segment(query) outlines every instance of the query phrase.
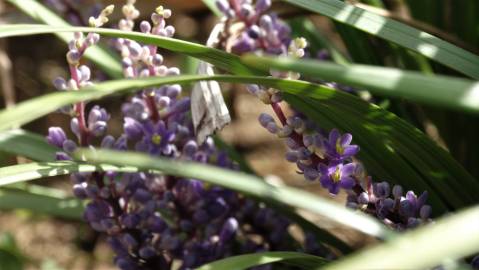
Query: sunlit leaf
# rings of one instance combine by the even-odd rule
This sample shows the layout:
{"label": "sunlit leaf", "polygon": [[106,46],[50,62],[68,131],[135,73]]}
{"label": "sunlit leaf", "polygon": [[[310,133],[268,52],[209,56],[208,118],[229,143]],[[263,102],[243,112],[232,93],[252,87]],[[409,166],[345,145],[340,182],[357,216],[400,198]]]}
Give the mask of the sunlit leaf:
{"label": "sunlit leaf", "polygon": [[458,47],[429,34],[399,22],[365,10],[342,1],[336,0],[282,0],[284,1],[323,15],[341,23],[346,24],[373,35],[387,40],[419,53],[431,59],[447,66],[473,78],[479,79],[479,56]]}
{"label": "sunlit leaf", "polygon": [[226,269],[233,270],[242,270],[251,268],[251,267],[274,263],[280,263],[294,265],[299,267],[302,269],[309,269],[307,270],[319,269],[321,265],[325,264],[327,261],[319,257],[297,252],[261,252],[259,253],[249,254],[231,257],[209,263],[198,268],[195,270],[222,270]]}
{"label": "sunlit leaf", "polygon": [[440,265],[443,261],[459,259],[470,255],[479,252],[479,207],[475,207],[446,217],[439,220],[434,224],[428,225],[404,234],[395,238],[394,241],[388,241],[375,247],[362,251],[326,266],[322,269],[330,270],[349,269],[428,269]]}

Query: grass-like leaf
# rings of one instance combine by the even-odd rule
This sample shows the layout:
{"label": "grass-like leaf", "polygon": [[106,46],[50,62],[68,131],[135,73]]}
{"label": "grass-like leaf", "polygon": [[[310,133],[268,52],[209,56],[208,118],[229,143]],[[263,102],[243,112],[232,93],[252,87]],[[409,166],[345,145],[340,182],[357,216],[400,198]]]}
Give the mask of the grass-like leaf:
{"label": "grass-like leaf", "polygon": [[[216,76],[210,78],[218,81],[247,82],[261,84],[283,90],[287,101],[322,126],[328,128],[339,127],[342,131],[354,133],[355,142],[362,146],[360,157],[372,174],[382,180],[400,183],[417,192],[428,190],[430,194],[430,201],[437,214],[450,209],[455,209],[476,203],[479,190],[479,183],[474,179],[448,154],[418,130],[392,114],[353,96],[309,83],[265,78]],[[241,63],[239,57],[197,44],[166,38],[116,30],[66,27],[51,27],[40,25],[0,26],[0,37],[15,35],[48,33],[52,31],[95,31],[108,35],[129,38],[145,43],[152,44],[177,52],[184,53],[203,60],[236,74],[265,74],[265,72]],[[52,111],[61,105],[81,100],[99,98],[119,90],[138,89],[151,85],[190,82],[207,78],[182,76],[173,78],[152,78],[145,80],[134,80],[110,82],[98,86],[73,93],[52,94],[56,98],[48,99],[39,98],[21,104],[9,111],[0,113],[0,130],[10,127],[17,121],[28,121]],[[47,109],[46,103],[53,105]],[[71,95],[66,98],[60,95]],[[31,108],[36,109],[33,114]]]}
{"label": "grass-like leaf", "polygon": [[[361,100],[357,97],[307,82],[258,77],[241,77],[222,75],[220,76],[184,76],[111,81],[99,84],[81,91],[70,91],[51,94],[23,102],[8,110],[0,111],[0,130],[28,122],[51,112],[66,105],[80,101],[100,98],[110,94],[132,91],[155,85],[181,83],[210,79],[221,81],[257,83],[283,90],[288,101],[298,109],[304,112],[320,125],[329,128],[337,127],[344,131],[351,132],[355,135],[355,142],[360,144],[363,149],[359,155],[362,160],[375,176],[393,182],[398,182],[418,192],[425,190],[430,192],[431,202],[438,214],[449,208],[459,208],[477,202],[476,192],[479,192],[479,183],[470,177],[466,171],[443,150],[437,146],[420,132],[394,115]],[[297,99],[307,99],[301,102]]]}
{"label": "grass-like leaf", "polygon": [[[55,155],[56,147],[52,151],[46,152],[43,155],[27,156],[35,160],[48,162],[35,163],[16,165],[10,167],[0,168],[0,185],[15,183],[7,187],[23,190],[29,192],[35,191],[38,195],[51,195],[59,192],[44,189],[44,187],[27,184],[25,181],[40,179],[56,175],[65,175],[76,172],[110,171],[125,172],[136,172],[137,169],[129,167],[120,167],[108,165],[92,165],[67,162],[52,162],[51,160]],[[0,142],[0,148],[8,153],[25,156],[30,152],[35,153],[46,147],[51,148],[42,136],[22,130],[6,131],[9,136],[9,141]],[[292,208],[288,208],[281,204],[276,204],[273,202],[268,202],[268,206],[279,211],[306,230],[314,234],[323,242],[333,246],[345,254],[352,251],[351,247],[333,235],[314,224],[300,215]],[[217,138],[215,138],[215,143],[220,144],[219,148],[227,151],[231,158],[240,164],[243,172],[253,172],[241,157],[232,149]],[[18,142],[22,143],[20,148],[23,151],[18,151],[17,147],[11,147],[10,142]],[[26,138],[37,138],[37,140],[29,140],[21,141]]]}
{"label": "grass-like leaf", "polygon": [[0,168],[0,186],[8,185],[24,181],[44,178],[61,175],[66,175],[79,172],[84,173],[99,171],[109,171],[131,173],[138,172],[138,169],[133,167],[120,167],[108,165],[97,165],[79,164],[74,162],[62,161],[58,161],[56,162],[51,162],[29,163],[10,166]]}
{"label": "grass-like leaf", "polygon": [[388,238],[394,235],[394,233],[376,220],[364,214],[354,212],[342,206],[311,194],[297,189],[285,186],[275,186],[267,183],[260,178],[251,175],[202,164],[194,163],[173,161],[169,159],[161,158],[156,158],[143,154],[132,152],[125,152],[102,150],[95,151],[87,150],[80,150],[74,155],[78,158],[86,159],[89,163],[100,164],[110,164],[120,166],[128,166],[135,167],[141,170],[152,170],[161,171],[166,174],[188,178],[198,179],[216,185],[222,186],[265,201],[272,201],[307,210],[324,216],[332,220],[342,224],[356,229],[372,236],[383,238]]}
{"label": "grass-like leaf", "polygon": [[[139,171],[139,168],[128,166],[115,166],[102,164],[100,165],[95,165],[72,162],[57,161],[59,162],[48,162],[32,163],[16,165],[0,168],[0,186],[11,185],[7,187],[12,187],[11,184],[20,184],[21,182],[45,178],[53,176],[66,175],[77,172],[86,173],[100,171],[110,171],[124,173],[134,173]],[[279,202],[275,201],[268,201],[269,205],[273,208],[277,209],[306,230],[317,235],[320,240],[333,246],[345,253],[349,253],[351,249],[349,246],[326,231],[321,229],[299,215],[292,209],[287,208]],[[158,173],[158,171],[149,171],[153,173]],[[18,189],[15,185],[13,188]],[[30,189],[27,186],[26,190]]]}
{"label": "grass-like leaf", "polygon": [[327,261],[323,258],[307,254],[295,252],[263,252],[259,253],[249,254],[231,257],[209,263],[198,268],[195,270],[242,270],[261,265],[275,263],[280,263],[297,266],[301,268],[310,270],[319,269],[321,265],[325,264]]}
{"label": "grass-like leaf", "polygon": [[399,69],[364,65],[350,65],[344,66],[324,61],[306,60],[301,60],[285,58],[274,58],[260,57],[249,55],[242,58],[244,62],[266,70],[272,68],[280,70],[289,70],[299,72],[304,75],[345,84],[367,90],[375,94],[386,96],[403,98],[420,103],[449,108],[461,111],[465,111],[477,114],[479,113],[479,82],[448,76],[428,76],[417,72],[403,71]]}
{"label": "grass-like leaf", "polygon": [[55,161],[55,153],[58,149],[46,143],[45,137],[20,129],[19,129],[5,131],[0,133],[0,151],[25,157],[33,160],[40,161]]}
{"label": "grass-like leaf", "polygon": [[50,215],[67,219],[80,220],[83,212],[83,205],[80,200],[66,197],[57,197],[35,194],[21,191],[1,189],[0,192],[0,209],[8,210],[25,209],[37,214],[43,214]]}
{"label": "grass-like leaf", "polygon": [[[88,100],[97,99],[117,93],[124,93],[130,91],[137,91],[144,88],[170,84],[183,84],[205,80],[212,80],[228,82],[245,83],[253,83],[262,84],[280,89],[288,87],[292,82],[288,80],[251,76],[243,77],[227,75],[210,76],[204,75],[186,75],[182,76],[156,77],[138,79],[129,79],[110,81],[98,84],[91,87],[86,87],[79,91],[69,91],[57,92],[28,100],[18,104],[11,108],[0,111],[0,131],[27,123],[32,120],[37,119],[66,105]],[[307,83],[302,83],[305,87],[311,85]],[[333,95],[334,91],[326,91]],[[316,86],[318,89],[323,87]]]}
{"label": "grass-like leaf", "polygon": [[222,12],[220,11],[216,5],[216,1],[214,0],[202,0],[202,2],[216,15],[214,16],[220,17],[222,16]]}
{"label": "grass-like leaf", "polygon": [[284,1],[323,15],[341,23],[349,25],[370,34],[397,44],[401,46],[417,52],[433,60],[471,77],[479,80],[479,56],[451,44],[432,35],[391,19],[381,16],[338,0],[282,0]]}
{"label": "grass-like leaf", "polygon": [[441,219],[434,224],[428,225],[412,231],[405,234],[385,243],[325,266],[323,269],[328,270],[351,269],[429,269],[439,265],[446,260],[453,260],[465,257],[479,251],[479,207],[475,207]]}
{"label": "grass-like leaf", "polygon": [[185,54],[202,60],[212,64],[216,67],[232,73],[244,75],[261,75],[265,73],[252,67],[247,67],[239,61],[239,57],[217,49],[211,48],[198,44],[171,38],[157,36],[136,32],[123,31],[115,29],[111,29],[84,27],[77,27],[55,26],[32,24],[17,24],[13,25],[4,25],[0,26],[0,38],[29,35],[69,32],[95,32],[105,36],[130,39],[138,42],[155,45],[162,48],[175,52]]}
{"label": "grass-like leaf", "polygon": [[[67,27],[71,25],[39,2],[35,0],[6,0],[14,5],[34,20],[53,26],[63,26]],[[114,78],[122,78],[122,73],[121,66],[119,60],[114,57],[105,49],[100,46],[95,46],[88,49],[85,54],[85,57],[95,63],[110,76]],[[73,38],[73,33],[64,33],[56,32],[55,35],[62,40],[67,43]]]}

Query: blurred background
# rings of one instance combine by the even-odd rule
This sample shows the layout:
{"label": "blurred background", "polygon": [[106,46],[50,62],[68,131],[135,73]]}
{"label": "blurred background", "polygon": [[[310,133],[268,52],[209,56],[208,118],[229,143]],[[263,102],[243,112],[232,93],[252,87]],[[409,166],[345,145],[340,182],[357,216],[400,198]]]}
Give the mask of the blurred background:
{"label": "blurred background", "polygon": [[[70,216],[55,217],[36,211],[2,209],[0,213],[0,270],[12,269],[24,263],[25,269],[115,269],[112,265],[112,254],[101,235],[96,233],[83,223],[80,216],[72,212]],[[259,125],[257,118],[261,112],[269,112],[270,108],[251,96],[239,85],[223,84],[223,91],[234,121],[218,135],[226,142],[233,146],[243,155],[255,172],[271,181],[280,181],[331,198],[315,183],[307,183],[302,176],[295,173],[295,166],[284,159],[285,148],[280,140],[270,134]],[[52,81],[58,76],[69,77],[65,57],[68,46],[52,35],[35,36],[0,39],[0,103],[3,107],[54,91]],[[417,55],[407,51],[400,51],[390,44],[367,35],[344,25],[340,26],[321,16],[309,16],[308,20],[313,28],[310,32],[297,32],[294,26],[304,22],[292,20],[294,36],[304,35],[312,42],[308,54],[312,56],[332,48],[356,63],[393,66],[424,71],[438,71],[445,74],[458,75],[444,67],[417,60]],[[369,1],[347,1],[359,5],[370,4],[365,8],[402,21],[437,35],[459,46],[475,52],[479,41],[478,29],[467,29],[461,25],[479,25],[466,21],[479,16],[479,5],[465,6],[466,1],[402,0]],[[467,124],[476,119],[468,116],[416,105],[402,100],[379,99],[378,103],[399,115],[422,130],[448,150],[477,178],[479,173],[477,149],[469,147],[468,141],[479,137],[479,128]],[[205,44],[210,31],[218,20],[200,0],[181,1],[177,0],[160,1],[138,0],[136,5],[142,15],[137,21],[147,20],[154,9],[160,4],[172,10],[174,14],[169,21],[176,29],[176,38]],[[110,4],[120,8],[125,1],[63,0],[38,0],[74,25],[84,25],[90,16],[97,15],[102,8]],[[58,177],[35,182],[34,186],[23,187],[39,194],[47,194],[55,198],[71,197],[71,186],[68,178]],[[30,131],[46,135],[49,126],[68,127],[70,118],[61,114],[51,114],[22,127]],[[113,115],[108,129],[114,134],[120,134],[122,126],[120,111],[121,104],[128,97],[110,97],[94,103],[106,108]],[[373,241],[338,227],[318,217],[309,217],[358,248]],[[0,24],[19,23],[34,23],[36,22],[4,1],[0,0]],[[197,63],[194,59],[161,50],[168,66],[177,66],[185,73],[195,73]],[[275,3],[274,9],[287,20],[311,15],[285,4]],[[23,159],[0,152],[0,162],[2,166],[10,165],[28,161]],[[109,78],[90,64],[94,80],[101,81]],[[111,18],[110,26],[114,26],[121,14],[117,10]],[[11,201],[0,192],[0,205],[8,205]],[[334,200],[340,202],[344,200],[344,193]],[[468,16],[462,16],[461,11],[466,12]]]}

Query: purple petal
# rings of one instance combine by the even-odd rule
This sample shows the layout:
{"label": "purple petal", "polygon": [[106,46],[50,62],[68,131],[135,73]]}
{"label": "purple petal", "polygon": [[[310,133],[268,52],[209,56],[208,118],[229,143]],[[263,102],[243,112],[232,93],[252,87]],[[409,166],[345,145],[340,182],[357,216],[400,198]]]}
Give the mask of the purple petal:
{"label": "purple petal", "polygon": [[345,157],[350,157],[356,155],[359,151],[360,149],[358,145],[351,145],[344,147],[344,150],[342,156]]}
{"label": "purple petal", "polygon": [[334,184],[329,187],[329,192],[334,195],[337,195],[339,192],[340,188],[339,184]]}
{"label": "purple petal", "polygon": [[336,143],[340,135],[338,130],[337,129],[333,129],[330,133],[329,135],[329,139],[328,140],[331,147],[335,148]]}
{"label": "purple petal", "polygon": [[345,146],[350,144],[352,140],[352,135],[348,133],[344,134],[343,134],[340,139],[340,144],[342,147],[346,147]]}
{"label": "purple petal", "polygon": [[425,191],[417,198],[417,208],[420,208],[425,204],[428,197],[428,193],[429,192]]}
{"label": "purple petal", "polygon": [[331,186],[335,184],[333,182],[330,178],[329,175],[325,174],[320,177],[320,181],[321,185],[325,188],[330,189]]}
{"label": "purple petal", "polygon": [[329,170],[328,166],[325,165],[321,163],[321,164],[318,165],[318,169],[321,174],[329,177],[328,173],[329,171]]}
{"label": "purple petal", "polygon": [[418,206],[417,205],[417,197],[413,191],[408,191],[406,194],[406,198],[413,206],[414,207]]}
{"label": "purple petal", "polygon": [[342,166],[341,173],[344,176],[349,176],[353,174],[356,168],[356,165],[353,163],[349,163],[347,164]]}
{"label": "purple petal", "polygon": [[342,177],[339,183],[340,183],[340,186],[345,189],[351,189],[353,188],[355,184],[355,180],[351,177],[347,176],[346,177]]}
{"label": "purple petal", "polygon": [[150,121],[149,121],[145,123],[144,122],[142,126],[143,130],[146,134],[150,135],[154,134],[156,129],[155,130],[155,125]]}

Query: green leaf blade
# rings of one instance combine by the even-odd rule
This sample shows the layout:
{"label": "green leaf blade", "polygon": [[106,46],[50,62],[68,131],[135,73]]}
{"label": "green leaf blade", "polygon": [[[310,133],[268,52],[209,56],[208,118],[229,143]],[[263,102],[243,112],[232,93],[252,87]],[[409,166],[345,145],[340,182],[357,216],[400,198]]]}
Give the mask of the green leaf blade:
{"label": "green leaf blade", "polygon": [[473,254],[479,250],[479,207],[476,207],[462,211],[456,214],[440,219],[434,224],[427,225],[397,237],[394,239],[385,243],[350,256],[322,268],[328,270],[351,269],[428,269],[438,266],[446,260],[456,260]]}
{"label": "green leaf blade", "polygon": [[305,209],[324,216],[332,220],[354,228],[369,235],[381,238],[388,238],[395,234],[390,230],[373,218],[361,213],[354,212],[341,205],[338,205],[327,200],[299,190],[285,186],[274,186],[265,182],[260,178],[247,174],[228,170],[216,167],[196,163],[172,161],[168,159],[160,158],[154,158],[148,155],[131,152],[123,152],[102,150],[93,152],[88,150],[76,152],[75,156],[86,158],[87,161],[96,164],[110,164],[120,166],[129,166],[137,168],[141,170],[157,170],[169,175],[178,176],[188,178],[199,179],[212,184],[222,186],[265,201],[274,201],[294,207]]}
{"label": "green leaf blade", "polygon": [[37,214],[45,214],[67,219],[72,220],[80,220],[83,212],[83,205],[80,200],[66,197],[62,198],[36,194],[20,191],[2,189],[0,192],[0,209],[8,210],[25,209]]}
{"label": "green leaf blade", "polygon": [[0,151],[25,157],[33,160],[42,161],[55,161],[55,154],[58,149],[48,144],[45,137],[20,129],[16,129],[5,131],[0,133]]}
{"label": "green leaf blade", "polygon": [[364,65],[350,65],[344,66],[324,61],[306,60],[301,60],[286,58],[278,58],[260,57],[250,55],[242,57],[242,61],[250,65],[266,70],[273,68],[280,70],[296,71],[304,75],[329,81],[332,81],[359,88],[364,88],[371,92],[382,96],[403,98],[420,103],[443,107],[460,111],[479,114],[479,82],[448,76],[428,76],[417,72],[403,71],[399,69]]}
{"label": "green leaf blade", "polygon": [[231,257],[213,262],[202,266],[195,270],[222,270],[226,269],[233,270],[244,270],[251,267],[274,263],[294,264],[299,266],[303,269],[319,269],[319,267],[327,262],[325,259],[316,256],[295,252],[260,252],[262,253],[249,254]]}
{"label": "green leaf blade", "polygon": [[479,79],[479,56],[444,41],[432,35],[391,19],[376,14],[362,9],[338,0],[282,0],[286,2],[323,15],[341,23],[346,24],[373,35],[382,38],[419,53],[435,61],[445,65],[472,78]]}

